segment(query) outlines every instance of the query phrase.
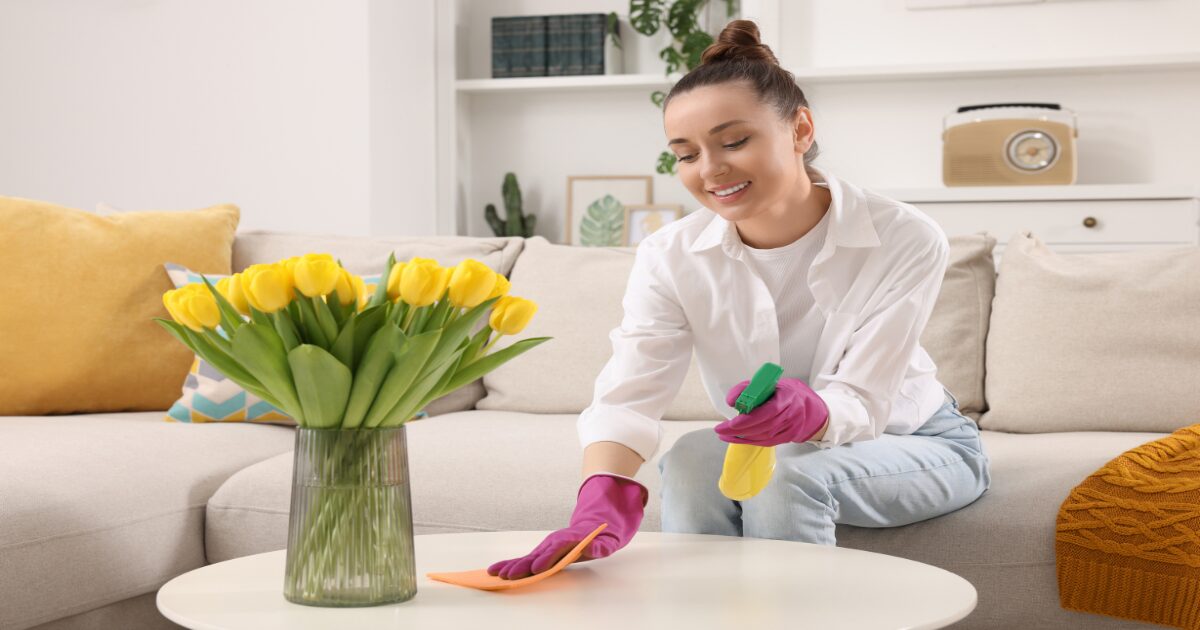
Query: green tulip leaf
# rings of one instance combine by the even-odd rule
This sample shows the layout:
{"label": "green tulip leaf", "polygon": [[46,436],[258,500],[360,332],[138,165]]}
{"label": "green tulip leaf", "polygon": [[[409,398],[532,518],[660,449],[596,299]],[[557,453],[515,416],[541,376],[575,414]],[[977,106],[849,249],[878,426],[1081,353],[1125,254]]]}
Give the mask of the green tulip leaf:
{"label": "green tulip leaf", "polygon": [[404,340],[404,333],[396,326],[390,322],[376,330],[365,347],[365,352],[355,372],[348,403],[342,426],[344,428],[356,428],[360,426],[379,394],[380,388],[395,360],[392,348]]}
{"label": "green tulip leaf", "polygon": [[299,333],[285,310],[280,310],[270,315],[274,328],[279,335],[284,344],[285,350],[289,352],[301,344]]}
{"label": "green tulip leaf", "polygon": [[468,311],[444,328],[442,338],[430,359],[429,364],[431,370],[440,367],[451,358],[456,351],[460,350],[461,343],[470,333],[472,328],[481,317],[486,314],[499,297],[495,297],[481,303]]}
{"label": "green tulip leaf", "polygon": [[275,405],[299,421],[302,417],[300,406],[283,342],[272,326],[255,323],[250,323],[240,327],[234,336],[232,346],[233,356],[241,366],[260,382],[273,399],[282,404]]}
{"label": "green tulip leaf", "polygon": [[444,374],[456,364],[456,360],[452,360],[423,374],[416,382],[411,385],[400,399],[376,426],[390,427],[402,424],[410,419],[421,407],[421,401],[425,400],[433,390]]}
{"label": "green tulip leaf", "polygon": [[303,415],[305,427],[326,429],[338,427],[342,421],[351,388],[352,375],[349,369],[329,352],[315,345],[301,344],[288,353],[288,360],[295,382]]}
{"label": "green tulip leaf", "polygon": [[355,369],[354,360],[354,344],[356,323],[357,319],[352,316],[345,323],[334,342],[330,350],[333,355],[349,369],[353,371]]}
{"label": "green tulip leaf", "polygon": [[438,397],[442,396],[472,382],[494,370],[510,360],[553,337],[537,337],[519,341],[460,367],[442,390],[438,392]]}
{"label": "green tulip leaf", "polygon": [[377,285],[375,294],[370,299],[368,303],[368,308],[373,307],[380,306],[386,303],[388,299],[387,290],[387,286],[392,267],[396,264],[395,255],[393,251],[389,256],[385,264],[384,271]]}
{"label": "green tulip leaf", "polygon": [[338,324],[333,315],[327,302],[318,297],[310,298],[310,299],[319,325],[325,338],[328,342],[324,347],[329,347],[337,337],[338,333]]}
{"label": "green tulip leaf", "polygon": [[298,304],[298,308],[301,315],[301,325],[305,334],[305,338],[306,342],[325,347],[329,346],[330,341],[326,336],[323,328],[319,322],[312,303],[308,298],[300,297],[293,303]]}
{"label": "green tulip leaf", "polygon": [[406,344],[394,351],[395,362],[384,381],[365,421],[366,426],[374,428],[381,425],[384,420],[406,397],[413,396],[413,391],[419,384],[432,354],[442,335],[442,331],[438,329],[407,338]]}
{"label": "green tulip leaf", "polygon": [[366,348],[369,341],[385,322],[387,317],[386,305],[368,307],[354,316],[353,353],[355,364],[350,367],[357,373],[358,367],[357,363],[364,357]]}

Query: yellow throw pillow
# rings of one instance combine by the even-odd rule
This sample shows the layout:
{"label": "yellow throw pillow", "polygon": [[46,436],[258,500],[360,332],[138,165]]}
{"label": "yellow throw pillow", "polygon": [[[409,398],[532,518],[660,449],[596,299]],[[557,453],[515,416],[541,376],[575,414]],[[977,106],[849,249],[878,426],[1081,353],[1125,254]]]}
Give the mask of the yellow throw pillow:
{"label": "yellow throw pillow", "polygon": [[162,294],[173,287],[162,265],[170,260],[202,273],[230,274],[233,241],[241,211],[234,205],[222,205],[195,211],[126,212],[109,217],[32,200],[0,196],[0,269],[4,269],[3,296],[0,300],[0,415],[33,415],[138,410],[166,410],[175,400],[193,359],[192,353],[151,320],[169,317],[162,303]]}

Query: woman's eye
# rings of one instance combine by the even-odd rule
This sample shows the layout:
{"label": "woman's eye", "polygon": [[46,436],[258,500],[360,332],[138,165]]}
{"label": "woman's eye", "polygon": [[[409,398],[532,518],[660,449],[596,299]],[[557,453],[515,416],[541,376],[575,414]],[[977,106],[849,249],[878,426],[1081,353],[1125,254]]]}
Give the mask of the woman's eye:
{"label": "woman's eye", "polygon": [[735,149],[745,144],[748,140],[750,136],[748,136],[738,141],[730,144],[722,145],[728,149]]}
{"label": "woman's eye", "polygon": [[678,161],[685,162],[690,162],[694,161],[696,157],[693,153],[689,155],[679,156],[677,157]]}

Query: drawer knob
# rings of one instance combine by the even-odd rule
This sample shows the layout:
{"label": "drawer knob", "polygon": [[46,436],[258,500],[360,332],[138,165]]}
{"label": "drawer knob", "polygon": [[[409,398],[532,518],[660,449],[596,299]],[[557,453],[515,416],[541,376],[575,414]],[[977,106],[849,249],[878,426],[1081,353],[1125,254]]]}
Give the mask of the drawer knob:
{"label": "drawer knob", "polygon": [[1094,228],[1097,224],[1097,220],[1093,217],[1088,216],[1083,221],[1083,225],[1088,228]]}

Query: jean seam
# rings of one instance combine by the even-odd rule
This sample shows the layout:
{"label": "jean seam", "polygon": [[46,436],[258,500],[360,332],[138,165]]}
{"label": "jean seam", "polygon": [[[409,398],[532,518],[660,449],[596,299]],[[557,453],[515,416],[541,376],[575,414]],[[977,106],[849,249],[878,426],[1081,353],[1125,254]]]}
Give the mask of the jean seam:
{"label": "jean seam", "polygon": [[866,475],[848,478],[828,483],[827,485],[838,485],[846,482],[864,479],[870,479],[914,473],[915,472],[927,472],[967,462],[963,457],[955,461],[945,463],[928,468],[875,475]]}

